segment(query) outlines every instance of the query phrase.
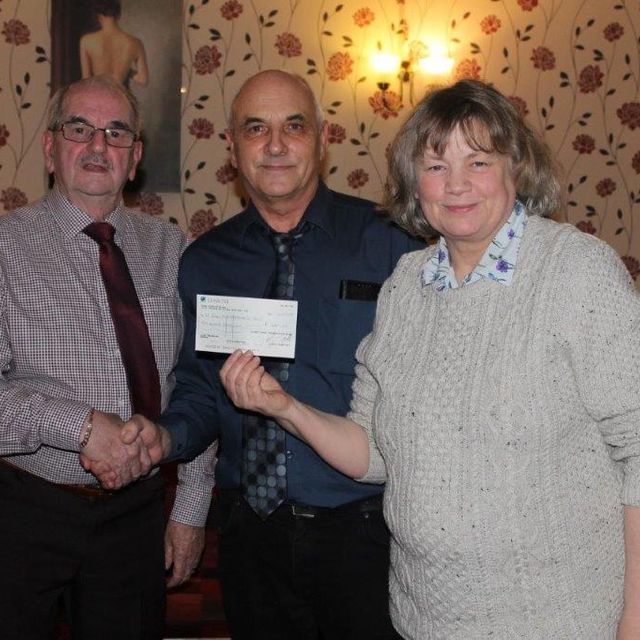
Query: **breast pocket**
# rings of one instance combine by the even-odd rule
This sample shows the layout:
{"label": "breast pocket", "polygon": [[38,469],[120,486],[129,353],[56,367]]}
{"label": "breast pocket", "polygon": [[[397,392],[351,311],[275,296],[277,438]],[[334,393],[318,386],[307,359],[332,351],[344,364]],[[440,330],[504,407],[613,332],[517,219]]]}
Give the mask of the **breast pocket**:
{"label": "breast pocket", "polygon": [[355,366],[355,352],[362,339],[371,331],[375,315],[376,303],[372,301],[365,301],[336,299],[323,301],[320,306],[319,315],[318,365],[320,369],[332,374],[342,374],[353,375]]}

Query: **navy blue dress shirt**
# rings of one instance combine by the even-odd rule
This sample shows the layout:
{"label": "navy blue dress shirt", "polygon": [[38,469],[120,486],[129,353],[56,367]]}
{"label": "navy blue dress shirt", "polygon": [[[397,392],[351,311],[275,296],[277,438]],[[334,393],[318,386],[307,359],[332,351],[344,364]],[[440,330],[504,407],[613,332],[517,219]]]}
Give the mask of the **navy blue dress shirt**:
{"label": "navy blue dress shirt", "polygon": [[[311,228],[297,241],[295,250],[296,280],[294,297],[298,302],[296,353],[289,370],[288,391],[298,399],[325,412],[344,416],[349,408],[355,363],[355,351],[360,341],[372,329],[376,302],[339,298],[342,280],[381,283],[389,276],[402,253],[424,247],[420,241],[408,236],[375,211],[373,203],[333,191],[321,184],[303,216]],[[160,422],[173,434],[173,458],[191,459],[215,439],[219,440],[216,484],[222,490],[239,488],[241,473],[243,416],[228,399],[217,374],[227,356],[194,351],[197,294],[264,297],[275,269],[275,257],[267,225],[251,204],[247,209],[194,241],[184,253],[179,271],[179,288],[184,310],[185,336],[176,371],[176,388]],[[293,436],[287,435],[287,468],[288,500],[301,504],[333,507],[380,493],[381,487],[356,482],[330,467],[309,447]]]}

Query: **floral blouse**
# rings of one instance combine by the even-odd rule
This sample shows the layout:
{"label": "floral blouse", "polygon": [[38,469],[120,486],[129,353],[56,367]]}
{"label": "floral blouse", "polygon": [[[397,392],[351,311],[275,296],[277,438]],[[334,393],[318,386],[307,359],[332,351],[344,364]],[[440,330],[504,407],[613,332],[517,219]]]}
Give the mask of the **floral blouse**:
{"label": "floral blouse", "polygon": [[512,279],[523,234],[528,220],[525,207],[520,201],[516,201],[512,212],[485,252],[480,261],[473,271],[467,275],[460,285],[457,281],[454,271],[451,267],[446,239],[442,235],[439,240],[437,250],[425,263],[422,273],[422,286],[434,286],[437,291],[442,291],[446,289],[454,289],[472,284],[482,279],[489,279],[504,285],[510,285]]}

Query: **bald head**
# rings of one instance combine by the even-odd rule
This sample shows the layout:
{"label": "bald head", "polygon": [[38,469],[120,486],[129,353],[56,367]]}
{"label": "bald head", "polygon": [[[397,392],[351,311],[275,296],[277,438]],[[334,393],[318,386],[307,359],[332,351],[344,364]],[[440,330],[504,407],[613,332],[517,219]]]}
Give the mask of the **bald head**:
{"label": "bald head", "polygon": [[232,131],[238,123],[237,118],[237,109],[238,105],[249,96],[252,96],[261,91],[266,87],[270,88],[275,84],[283,84],[298,88],[308,99],[316,118],[316,124],[320,130],[324,119],[322,109],[307,81],[299,75],[295,75],[281,70],[264,70],[247,79],[242,85],[232,100],[228,126],[228,130]]}

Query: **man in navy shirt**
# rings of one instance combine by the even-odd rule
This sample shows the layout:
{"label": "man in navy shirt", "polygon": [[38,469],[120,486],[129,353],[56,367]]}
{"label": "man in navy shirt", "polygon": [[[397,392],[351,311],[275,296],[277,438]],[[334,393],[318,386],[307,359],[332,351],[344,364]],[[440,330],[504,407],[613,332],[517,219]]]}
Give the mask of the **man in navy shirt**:
{"label": "man in navy shirt", "polygon": [[282,455],[286,460],[286,500],[269,515],[256,513],[243,496],[243,430],[246,426],[247,414],[235,408],[226,396],[217,375],[226,356],[194,351],[197,294],[270,297],[276,264],[272,235],[295,230],[293,298],[299,302],[295,357],[288,366],[287,387],[298,399],[329,413],[345,415],[350,403],[356,347],[372,327],[378,286],[389,276],[401,254],[422,245],[391,225],[368,201],[330,191],[320,180],[319,171],[327,147],[327,127],[309,86],[300,78],[281,71],[264,71],[246,81],[233,101],[228,134],[232,161],[239,171],[251,201],[247,209],[194,242],[185,252],[178,277],[185,315],[185,338],[177,370],[177,386],[161,421],[172,433],[173,457],[192,458],[214,439],[219,441],[216,481],[219,493],[215,509],[219,535],[219,564],[225,609],[234,639],[277,639],[398,638],[388,616],[388,533],[382,515],[382,486],[357,483],[328,466],[308,446],[287,434]]}

